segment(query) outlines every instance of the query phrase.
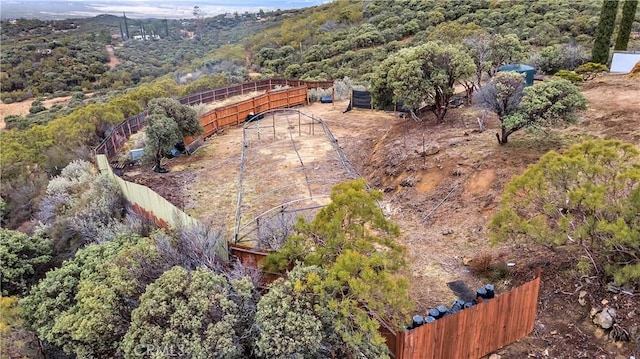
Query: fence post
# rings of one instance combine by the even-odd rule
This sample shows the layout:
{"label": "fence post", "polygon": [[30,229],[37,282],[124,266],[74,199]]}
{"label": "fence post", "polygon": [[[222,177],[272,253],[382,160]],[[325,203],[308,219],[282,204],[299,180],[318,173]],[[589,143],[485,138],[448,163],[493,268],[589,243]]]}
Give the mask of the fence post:
{"label": "fence post", "polygon": [[113,134],[113,132],[110,136],[111,141],[113,150],[114,153],[110,153],[109,156],[110,157],[112,157],[117,151],[115,142]]}

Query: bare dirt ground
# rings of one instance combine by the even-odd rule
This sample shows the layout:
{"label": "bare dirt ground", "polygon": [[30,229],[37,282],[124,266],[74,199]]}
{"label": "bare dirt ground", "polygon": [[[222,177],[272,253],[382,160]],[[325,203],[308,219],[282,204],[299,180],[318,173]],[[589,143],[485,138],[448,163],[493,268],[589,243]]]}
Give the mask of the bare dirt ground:
{"label": "bare dirt ground", "polygon": [[106,45],[106,49],[109,55],[109,63],[108,65],[110,69],[114,69],[119,63],[119,59],[115,56],[114,49],[115,48],[111,45]]}
{"label": "bare dirt ground", "polygon": [[[4,118],[10,115],[25,115],[29,114],[29,110],[34,99],[29,99],[20,102],[16,102],[9,104],[5,104],[0,102],[0,129],[4,129],[5,125]],[[71,96],[65,96],[63,97],[58,97],[50,99],[44,100],[43,104],[47,109],[56,104],[59,104],[63,106],[67,105],[71,99]]]}
{"label": "bare dirt ground", "polygon": [[[320,117],[326,122],[348,159],[373,187],[384,191],[383,210],[401,227],[410,258],[411,295],[419,314],[438,304],[448,304],[457,297],[446,284],[460,279],[473,289],[488,281],[473,274],[474,263],[487,258],[500,265],[515,263],[509,274],[495,283],[498,294],[533,277],[533,268],[541,266],[543,271],[536,326],[532,335],[499,351],[503,358],[603,358],[619,359],[640,354],[638,343],[613,343],[589,321],[590,307],[599,307],[605,298],[617,311],[626,330],[640,325],[638,291],[634,296],[606,293],[598,284],[572,274],[573,264],[559,255],[520,245],[489,246],[486,226],[497,205],[506,183],[549,150],[559,150],[590,137],[613,138],[640,144],[640,82],[619,76],[606,76],[584,85],[583,90],[589,102],[589,110],[584,113],[580,124],[544,133],[514,133],[508,145],[498,146],[495,136],[498,125],[496,117],[490,117],[487,131],[478,133],[476,120],[480,110],[472,106],[450,110],[445,123],[438,123],[427,113],[421,123],[399,118],[392,113],[358,110],[342,114],[347,103],[317,104],[302,108],[304,112]],[[242,128],[231,128],[210,139],[194,155],[169,160],[170,174],[156,174],[145,168],[126,173],[125,178],[149,186],[192,215],[200,219],[217,218],[232,224],[236,198],[242,134]],[[588,289],[588,304],[580,307],[576,288]]]}

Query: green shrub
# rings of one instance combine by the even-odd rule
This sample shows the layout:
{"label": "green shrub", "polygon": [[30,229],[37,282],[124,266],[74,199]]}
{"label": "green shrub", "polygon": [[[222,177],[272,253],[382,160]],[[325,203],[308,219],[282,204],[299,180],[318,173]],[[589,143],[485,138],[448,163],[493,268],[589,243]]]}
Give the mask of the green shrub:
{"label": "green shrub", "polygon": [[566,70],[560,70],[553,75],[557,77],[565,79],[573,83],[578,83],[583,82],[583,77],[576,73],[577,72]]}

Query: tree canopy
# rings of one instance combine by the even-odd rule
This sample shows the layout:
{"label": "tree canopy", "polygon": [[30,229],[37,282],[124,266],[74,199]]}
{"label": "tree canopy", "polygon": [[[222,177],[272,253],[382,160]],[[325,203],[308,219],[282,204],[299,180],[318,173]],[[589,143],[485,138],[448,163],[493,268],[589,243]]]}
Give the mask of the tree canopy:
{"label": "tree canopy", "polygon": [[0,269],[0,285],[2,289],[1,296],[22,295],[28,288],[38,277],[37,269],[42,269],[43,265],[47,263],[51,260],[52,249],[51,242],[39,236],[28,236],[21,232],[0,228],[0,261],[2,265]]}
{"label": "tree canopy", "polygon": [[635,17],[638,4],[638,0],[625,0],[623,4],[622,15],[614,47],[615,50],[627,50],[629,40]]}
{"label": "tree canopy", "polygon": [[621,283],[640,281],[640,219],[637,214],[640,209],[640,150],[632,145],[613,140],[590,140],[571,147],[563,153],[549,152],[520,176],[516,177],[508,184],[501,202],[501,208],[490,221],[490,235],[493,242],[525,240],[551,248],[562,249],[579,264],[579,268],[588,272],[603,273]]}
{"label": "tree canopy", "polygon": [[378,324],[372,316],[379,316],[399,326],[405,326],[411,305],[407,295],[407,282],[402,273],[406,265],[404,248],[397,240],[399,233],[398,227],[384,217],[376,201],[382,196],[378,191],[368,190],[363,180],[356,180],[336,185],[331,194],[331,203],[322,209],[310,223],[300,219],[296,227],[297,234],[288,238],[283,248],[269,255],[263,262],[267,270],[278,270],[290,268],[297,262],[321,268],[309,280],[307,289],[326,302],[333,319],[333,330],[350,350],[356,353],[375,349],[367,347],[372,344],[379,352],[384,345],[377,330]]}
{"label": "tree canopy", "polygon": [[424,106],[430,106],[431,110],[436,116],[438,120],[442,121],[446,115],[449,101],[454,93],[454,85],[457,81],[466,79],[475,74],[474,62],[463,46],[444,44],[437,42],[430,42],[416,47],[403,49],[390,56],[379,65],[372,78],[372,85],[373,99],[380,107],[384,107],[388,102],[401,103],[414,110]]}
{"label": "tree canopy", "polygon": [[600,16],[596,32],[594,44],[592,52],[592,61],[596,63],[607,64],[609,59],[609,55],[611,43],[611,37],[613,33],[615,25],[615,21],[618,7],[618,0],[614,1],[603,1],[602,4]]}
{"label": "tree canopy", "polygon": [[154,162],[156,168],[161,168],[161,160],[165,154],[169,152],[178,142],[182,141],[184,136],[190,136],[202,133],[203,130],[198,120],[196,111],[190,106],[180,104],[177,100],[168,98],[157,98],[150,101],[149,103],[147,120],[149,124],[146,130],[145,156]]}
{"label": "tree canopy", "polygon": [[578,88],[569,81],[561,78],[553,78],[532,86],[522,89],[524,79],[522,75],[505,73],[496,75],[488,85],[484,87],[477,97],[482,106],[498,114],[501,125],[501,134],[496,134],[499,144],[506,144],[510,135],[519,130],[526,128],[549,126],[561,122],[577,122],[577,111],[586,109],[586,100]]}
{"label": "tree canopy", "polygon": [[251,353],[248,344],[256,306],[252,283],[246,278],[228,281],[226,277],[212,272],[202,267],[190,272],[181,267],[173,267],[148,286],[140,298],[140,305],[131,313],[131,325],[124,338],[122,346],[125,358],[136,358],[142,355],[154,358],[162,358],[168,353],[195,358],[245,358]]}

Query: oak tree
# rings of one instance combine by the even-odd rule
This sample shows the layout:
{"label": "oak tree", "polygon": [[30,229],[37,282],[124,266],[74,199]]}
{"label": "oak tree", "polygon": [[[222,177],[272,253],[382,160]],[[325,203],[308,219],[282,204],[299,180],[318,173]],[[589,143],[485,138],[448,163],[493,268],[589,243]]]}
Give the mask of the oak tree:
{"label": "oak tree", "polygon": [[414,110],[428,105],[439,121],[443,121],[448,109],[449,101],[454,94],[454,84],[459,81],[471,77],[475,72],[475,67],[472,59],[462,46],[446,44],[435,42],[430,42],[416,47],[403,49],[390,56],[377,67],[372,78],[372,89],[374,101],[379,105],[383,105],[391,99],[395,103],[401,102],[406,106]]}

